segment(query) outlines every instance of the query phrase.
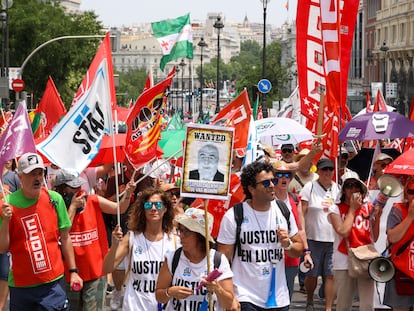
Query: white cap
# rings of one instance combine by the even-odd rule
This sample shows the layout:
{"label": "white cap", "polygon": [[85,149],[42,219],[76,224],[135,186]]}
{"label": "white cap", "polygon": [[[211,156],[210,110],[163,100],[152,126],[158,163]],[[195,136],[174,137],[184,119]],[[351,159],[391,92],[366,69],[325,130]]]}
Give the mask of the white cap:
{"label": "white cap", "polygon": [[42,159],[41,156],[35,153],[27,153],[23,155],[22,155],[18,161],[17,166],[18,173],[22,173],[27,174],[38,168],[44,169],[44,164]]}

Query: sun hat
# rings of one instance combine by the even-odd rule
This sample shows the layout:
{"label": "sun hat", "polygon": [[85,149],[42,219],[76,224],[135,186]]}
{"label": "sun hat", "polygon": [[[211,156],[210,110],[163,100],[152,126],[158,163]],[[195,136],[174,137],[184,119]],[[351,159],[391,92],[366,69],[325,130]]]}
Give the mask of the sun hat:
{"label": "sun hat", "polygon": [[[185,226],[188,230],[199,233],[206,238],[205,221],[205,217],[204,210],[195,208],[189,208],[182,214],[178,215],[174,222],[181,225]],[[214,239],[211,236],[212,229],[214,221],[214,216],[207,211],[208,218],[208,222],[209,242],[215,243]]]}
{"label": "sun hat", "polygon": [[310,152],[310,149],[306,148],[303,149],[298,153],[294,155],[294,161],[297,162],[299,161]]}
{"label": "sun hat", "polygon": [[161,190],[165,191],[166,192],[173,190],[179,190],[180,188],[179,186],[174,183],[165,183],[160,186]]}
{"label": "sun hat", "polygon": [[65,184],[73,188],[77,188],[86,183],[86,180],[80,177],[78,177],[64,170],[60,169],[55,175],[53,185],[56,187]]}
{"label": "sun hat", "polygon": [[22,155],[18,161],[17,166],[18,173],[22,173],[27,174],[38,168],[44,169],[44,163],[42,159],[38,154],[34,153],[26,153]]}
{"label": "sun hat", "polygon": [[354,180],[358,182],[360,184],[362,192],[362,196],[365,197],[368,192],[368,189],[365,183],[359,179],[359,177],[357,173],[355,172],[345,172],[341,177],[342,184],[341,193],[343,193],[344,186],[347,181],[350,180]]}
{"label": "sun hat", "polygon": [[288,166],[288,165],[285,161],[279,160],[272,162],[271,163],[275,171],[280,172],[290,172],[293,174],[295,173],[295,169],[292,168]]}
{"label": "sun hat", "polygon": [[387,160],[387,159],[392,161],[394,160],[390,155],[383,153],[379,153],[375,158],[374,162],[385,160]]}

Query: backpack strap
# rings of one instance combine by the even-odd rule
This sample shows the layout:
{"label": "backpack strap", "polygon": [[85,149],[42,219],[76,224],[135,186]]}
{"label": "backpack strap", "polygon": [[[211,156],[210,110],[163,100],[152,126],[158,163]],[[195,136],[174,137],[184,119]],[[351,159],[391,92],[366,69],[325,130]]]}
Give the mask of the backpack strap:
{"label": "backpack strap", "polygon": [[171,272],[174,277],[174,274],[176,270],[181,254],[182,250],[182,247],[179,248],[175,250],[172,262],[172,270]]}
{"label": "backpack strap", "polygon": [[299,203],[299,198],[297,194],[293,192],[288,192],[288,196],[291,196],[296,205],[297,207]]}
{"label": "backpack strap", "polygon": [[288,231],[290,231],[290,211],[288,207],[287,206],[284,201],[280,200],[276,200],[276,202],[283,215],[287,222],[288,227]]}
{"label": "backpack strap", "polygon": [[234,216],[236,224],[235,249],[233,253],[233,258],[234,258],[236,251],[236,247],[237,249],[237,255],[241,257],[241,245],[240,241],[241,225],[242,224],[244,215],[243,214],[243,203],[238,203],[233,206]]}
{"label": "backpack strap", "polygon": [[294,177],[294,178],[301,186],[302,188],[304,185],[300,178],[296,173]]}
{"label": "backpack strap", "polygon": [[219,252],[215,250],[214,258],[213,262],[214,260],[214,267],[215,269],[220,267],[221,261],[222,253]]}

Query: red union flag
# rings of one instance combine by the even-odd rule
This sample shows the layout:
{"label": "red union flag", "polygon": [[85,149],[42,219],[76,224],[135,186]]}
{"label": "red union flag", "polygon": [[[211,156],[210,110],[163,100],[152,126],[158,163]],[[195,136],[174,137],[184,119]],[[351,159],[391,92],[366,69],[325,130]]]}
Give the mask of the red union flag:
{"label": "red union flag", "polygon": [[320,101],[320,90],[325,88],[326,92],[324,102],[325,106],[324,117],[324,132],[329,134],[326,147],[331,149],[324,148],[328,157],[336,157],[337,153],[336,147],[339,121],[343,117],[339,115],[339,111],[346,112],[346,98],[347,82],[352,42],[359,1],[355,0],[299,0],[298,5],[301,9],[297,11],[297,55],[299,87],[301,102],[301,113],[308,118],[308,128],[312,127],[317,119]]}
{"label": "red union flag", "polygon": [[150,88],[145,91],[140,95],[135,104],[131,109],[127,119],[127,132],[125,153],[130,163],[137,169],[141,167],[158,156],[160,155],[158,148],[158,141],[160,137],[161,129],[161,112],[163,105],[164,94],[166,90],[171,84],[173,75],[169,75],[165,80]]}

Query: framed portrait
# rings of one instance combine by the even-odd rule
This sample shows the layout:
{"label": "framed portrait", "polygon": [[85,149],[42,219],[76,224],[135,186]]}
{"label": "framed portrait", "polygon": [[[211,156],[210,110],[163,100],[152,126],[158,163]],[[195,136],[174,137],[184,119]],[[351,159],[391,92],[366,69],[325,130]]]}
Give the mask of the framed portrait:
{"label": "framed portrait", "polygon": [[196,124],[192,124],[187,126],[183,164],[183,173],[181,187],[181,196],[188,197],[224,200],[228,198],[230,185],[230,179],[232,156],[234,129],[232,128],[210,125]]}

